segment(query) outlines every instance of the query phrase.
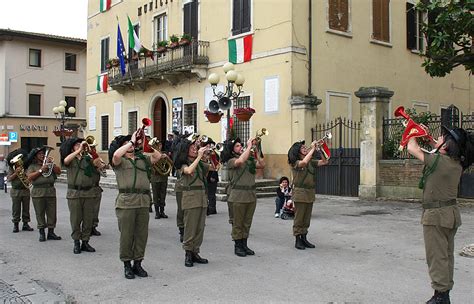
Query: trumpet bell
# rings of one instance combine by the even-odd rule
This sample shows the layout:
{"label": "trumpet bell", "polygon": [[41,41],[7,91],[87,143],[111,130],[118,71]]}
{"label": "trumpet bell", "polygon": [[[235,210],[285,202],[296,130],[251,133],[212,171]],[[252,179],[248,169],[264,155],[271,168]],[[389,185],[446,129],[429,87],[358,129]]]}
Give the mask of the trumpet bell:
{"label": "trumpet bell", "polygon": [[15,164],[22,160],[23,156],[22,154],[19,154],[17,155],[13,158],[10,160],[10,164],[14,165]]}
{"label": "trumpet bell", "polygon": [[92,147],[98,146],[97,145],[96,141],[94,137],[95,136],[90,135],[86,137],[85,140],[88,145]]}
{"label": "trumpet bell", "polygon": [[192,142],[196,141],[199,137],[200,135],[196,133],[192,133],[187,137],[186,138],[186,139]]}
{"label": "trumpet bell", "polygon": [[203,135],[202,137],[201,135],[201,141],[200,139],[201,143],[207,143],[209,141],[209,137],[207,135]]}
{"label": "trumpet bell", "polygon": [[331,132],[327,132],[325,135],[326,138],[328,139],[332,139],[332,137],[333,137]]}
{"label": "trumpet bell", "polygon": [[218,113],[220,108],[219,105],[219,103],[215,100],[211,100],[209,103],[209,111],[212,113]]}
{"label": "trumpet bell", "polygon": [[151,119],[147,118],[143,118],[142,120],[142,124],[147,127],[152,125],[152,123]]}
{"label": "trumpet bell", "polygon": [[410,118],[406,112],[405,111],[403,106],[399,106],[394,112],[394,116],[397,117],[402,117],[406,119],[410,119]]}

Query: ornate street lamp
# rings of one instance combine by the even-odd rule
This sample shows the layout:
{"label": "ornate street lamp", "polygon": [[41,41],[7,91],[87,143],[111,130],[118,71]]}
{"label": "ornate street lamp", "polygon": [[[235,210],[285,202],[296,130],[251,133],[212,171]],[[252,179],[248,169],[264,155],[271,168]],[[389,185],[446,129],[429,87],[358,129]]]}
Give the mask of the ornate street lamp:
{"label": "ornate street lamp", "polygon": [[60,137],[60,141],[62,144],[66,138],[71,136],[74,130],[65,128],[65,123],[67,119],[71,119],[73,114],[75,114],[76,110],[76,108],[72,106],[67,108],[66,112],[67,102],[64,100],[60,100],[58,106],[54,107],[52,110],[56,118],[60,123],[60,129],[58,130],[53,131],[53,132],[56,136]]}
{"label": "ornate street lamp", "polygon": [[211,85],[213,92],[214,96],[217,97],[217,100],[212,100],[209,104],[209,111],[215,113],[216,113],[220,110],[227,111],[227,125],[226,140],[230,139],[230,109],[232,105],[233,100],[235,104],[235,101],[241,93],[245,78],[234,70],[234,65],[229,62],[224,64],[223,68],[227,82],[224,92],[220,92],[216,91],[220,78],[217,73],[211,73],[208,78],[208,80]]}

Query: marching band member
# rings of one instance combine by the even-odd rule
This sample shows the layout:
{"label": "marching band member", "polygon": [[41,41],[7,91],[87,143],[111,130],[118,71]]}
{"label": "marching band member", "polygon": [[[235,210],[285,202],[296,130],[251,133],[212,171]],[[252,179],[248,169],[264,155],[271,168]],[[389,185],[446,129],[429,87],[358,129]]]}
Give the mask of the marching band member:
{"label": "marching band member", "polygon": [[228,200],[230,203],[233,214],[232,229],[232,238],[235,243],[234,248],[234,252],[237,256],[244,257],[248,255],[253,255],[256,253],[247,246],[247,241],[252,221],[256,206],[256,194],[255,179],[256,169],[262,169],[266,166],[264,160],[260,156],[258,149],[251,156],[252,146],[256,139],[250,137],[247,143],[247,147],[243,147],[239,138],[233,140],[229,140],[225,142],[224,149],[221,154],[221,161],[227,163],[227,167],[229,171],[229,185]]}
{"label": "marching band member", "polygon": [[181,177],[179,181],[182,192],[182,208],[184,215],[184,227],[183,248],[185,251],[185,267],[192,267],[195,262],[201,264],[207,264],[208,260],[199,256],[200,249],[203,239],[205,225],[207,205],[207,198],[205,189],[206,177],[210,166],[201,161],[202,156],[208,148],[204,147],[199,148],[194,141],[183,138],[176,146],[174,154],[174,164]]}
{"label": "marching band member", "polygon": [[[27,155],[26,151],[18,148],[7,155],[7,162],[9,166],[9,172],[6,180],[12,183],[12,188],[10,194],[12,201],[12,221],[14,224],[13,233],[19,232],[19,223],[21,218],[23,223],[22,230],[25,231],[34,231],[29,225],[30,219],[30,191],[28,187],[29,183],[25,174],[27,167],[26,161]],[[23,165],[13,164],[10,161],[19,155],[23,155],[21,161]],[[27,179],[22,182],[21,178]]]}
{"label": "marching band member", "polygon": [[424,163],[423,175],[419,185],[423,190],[423,212],[421,222],[423,226],[423,232],[428,269],[434,294],[432,298],[425,303],[431,304],[438,303],[450,303],[449,292],[453,288],[454,256],[454,238],[458,228],[461,224],[461,217],[456,201],[460,179],[462,172],[474,162],[474,138],[467,133],[464,129],[458,128],[452,130],[442,126],[442,133],[437,142],[430,142],[436,149],[435,153],[424,153],[413,136],[409,139],[407,148],[409,153]]}
{"label": "marching band member", "polygon": [[[153,203],[155,207],[155,219],[168,218],[164,211],[166,204],[165,200],[166,198],[168,182],[168,178],[169,174],[167,175],[162,175],[157,171],[153,169],[150,180],[152,188],[153,196]],[[162,145],[161,141],[158,145],[160,151],[164,152],[162,149]],[[167,157],[169,156],[165,153],[162,154]]]}
{"label": "marching band member", "polygon": [[[146,155],[134,150],[140,143],[139,141],[146,140],[143,135],[143,129],[133,132],[133,135],[121,136],[117,136],[110,145],[109,150],[109,160],[115,172],[119,191],[115,204],[115,208],[120,234],[120,259],[124,264],[124,274],[126,279],[134,279],[136,275],[140,277],[147,277],[148,275],[141,265],[143,258],[144,258],[148,235],[149,213],[148,209],[151,201],[150,188],[150,182],[151,166],[159,160],[162,154],[157,151]],[[131,264],[132,259],[134,261],[133,268]],[[137,133],[141,138],[137,140]]]}
{"label": "marching band member", "polygon": [[[52,148],[45,146],[41,148],[35,148],[31,150],[28,156],[28,161],[29,165],[26,173],[33,186],[30,192],[37,219],[37,227],[39,230],[39,241],[43,242],[47,240],[61,240],[61,237],[55,234],[54,230],[56,226],[57,218],[57,205],[56,190],[54,186],[55,181],[61,173],[61,168],[53,163],[53,159],[49,156],[49,152]],[[45,228],[48,227],[47,239],[45,233]]]}
{"label": "marching band member", "polygon": [[291,166],[293,178],[293,192],[292,199],[295,204],[295,214],[293,228],[293,234],[296,238],[295,243],[295,248],[302,250],[306,248],[315,248],[315,245],[310,243],[307,239],[307,235],[310,224],[313,205],[315,197],[314,186],[316,167],[328,164],[328,160],[321,154],[322,159],[318,160],[313,159],[314,152],[319,149],[317,141],[313,141],[309,150],[305,145],[305,140],[294,143],[288,151],[288,162]]}
{"label": "marching band member", "polygon": [[67,171],[67,176],[68,188],[66,196],[70,213],[70,220],[72,231],[71,236],[74,242],[73,251],[74,254],[79,254],[83,251],[88,252],[95,252],[95,250],[89,243],[89,241],[93,225],[94,212],[96,199],[98,190],[95,183],[99,174],[92,161],[92,157],[88,153],[89,146],[82,138],[70,138],[63,142],[60,149],[61,160]]}

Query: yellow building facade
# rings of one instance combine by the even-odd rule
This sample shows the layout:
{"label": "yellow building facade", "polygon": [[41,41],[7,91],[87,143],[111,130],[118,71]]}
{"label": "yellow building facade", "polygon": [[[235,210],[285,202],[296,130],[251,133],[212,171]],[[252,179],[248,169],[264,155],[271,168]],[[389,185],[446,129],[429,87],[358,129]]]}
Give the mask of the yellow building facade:
{"label": "yellow building facade", "polygon": [[[141,126],[141,119],[148,116],[153,122],[147,133],[162,139],[175,128],[182,132],[186,130],[208,135],[218,142],[225,140],[225,116],[220,123],[209,123],[204,113],[210,100],[215,98],[207,78],[211,73],[219,73],[221,81],[216,90],[221,92],[226,84],[222,66],[229,61],[229,41],[251,35],[252,44],[250,61],[235,65],[235,70],[246,78],[242,90],[233,107],[253,107],[256,111],[249,122],[234,121],[235,134],[245,139],[266,127],[271,135],[262,138],[267,166],[263,176],[274,179],[289,174],[286,154],[292,142],[303,139],[311,141],[311,128],[340,116],[360,121],[358,98],[353,94],[362,86],[383,86],[395,91],[391,106],[391,113],[399,105],[439,114],[444,107],[454,104],[463,112],[472,112],[472,79],[462,68],[458,68],[445,78],[433,79],[424,72],[418,50],[424,47],[423,40],[412,31],[408,34],[407,11],[411,1],[367,0],[353,1],[311,0],[164,0],[142,1],[112,0],[110,9],[99,12],[99,1],[89,1],[88,16],[87,91],[87,135],[94,135],[104,153],[114,136],[131,133]],[[128,15],[143,46],[152,51],[153,58],[129,52]],[[164,53],[158,53],[159,43],[173,35],[180,37],[185,33],[193,37],[193,43],[166,49]],[[128,60],[124,76],[113,59],[117,57],[117,28],[119,24]],[[108,76],[108,88],[106,94],[98,84],[99,75]],[[408,46],[408,35],[414,35],[415,45]]]}

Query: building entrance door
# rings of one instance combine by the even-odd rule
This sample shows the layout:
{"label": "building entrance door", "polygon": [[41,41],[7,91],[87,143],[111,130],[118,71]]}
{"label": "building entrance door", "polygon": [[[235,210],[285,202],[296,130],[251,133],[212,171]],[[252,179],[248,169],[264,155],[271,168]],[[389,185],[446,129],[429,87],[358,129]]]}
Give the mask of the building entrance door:
{"label": "building entrance door", "polygon": [[152,121],[153,119],[153,136],[156,137],[162,142],[166,140],[166,114],[167,114],[166,110],[166,106],[164,101],[162,98],[158,98],[155,103],[154,105],[153,116]]}

